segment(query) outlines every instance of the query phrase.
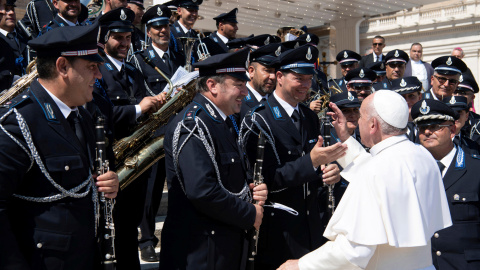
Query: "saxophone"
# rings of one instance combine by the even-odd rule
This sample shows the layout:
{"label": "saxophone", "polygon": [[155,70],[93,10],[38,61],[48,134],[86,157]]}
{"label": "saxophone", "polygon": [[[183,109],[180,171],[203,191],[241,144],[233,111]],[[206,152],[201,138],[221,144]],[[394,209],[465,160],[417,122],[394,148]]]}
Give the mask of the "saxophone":
{"label": "saxophone", "polygon": [[7,102],[11,100],[28,88],[33,80],[35,80],[38,76],[38,74],[36,66],[36,60],[32,60],[28,65],[26,69],[27,70],[27,74],[23,76],[14,83],[12,87],[5,91],[1,93],[0,100],[0,105],[4,105]]}
{"label": "saxophone", "polygon": [[157,137],[153,137],[154,133],[160,126],[165,125],[172,116],[183,108],[192,101],[195,94],[195,88],[196,80],[193,80],[181,89],[166,103],[139,126],[133,134],[118,141],[114,144],[113,149],[118,166],[116,172],[118,176],[120,184],[120,188],[123,189],[136,179],[140,175],[159,160],[164,157],[163,142],[163,136]]}

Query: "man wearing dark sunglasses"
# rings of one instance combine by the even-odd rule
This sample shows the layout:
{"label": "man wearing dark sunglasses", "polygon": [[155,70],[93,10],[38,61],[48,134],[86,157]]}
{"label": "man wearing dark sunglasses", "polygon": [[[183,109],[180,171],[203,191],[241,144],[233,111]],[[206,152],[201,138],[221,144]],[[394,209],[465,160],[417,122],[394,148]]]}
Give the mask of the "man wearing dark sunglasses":
{"label": "man wearing dark sunglasses", "polygon": [[369,65],[370,63],[384,61],[385,56],[382,52],[386,45],[385,40],[382,36],[375,36],[372,41],[372,48],[373,52],[363,57],[359,64],[359,67],[365,67]]}
{"label": "man wearing dark sunglasses", "polygon": [[431,83],[432,87],[429,92],[425,93],[425,98],[432,98],[438,100],[442,100],[443,98],[452,96],[457,88],[459,83],[460,75],[467,70],[466,64],[461,60],[455,57],[449,56],[442,56],[432,61],[432,66],[434,70],[434,74],[431,78]]}
{"label": "man wearing dark sunglasses", "polygon": [[403,78],[405,70],[406,64],[409,60],[408,54],[402,50],[396,49],[389,52],[385,57],[386,77],[380,82],[375,83],[372,87],[376,90],[387,89],[391,89],[392,85],[392,81],[396,79]]}
{"label": "man wearing dark sunglasses", "polygon": [[478,197],[480,193],[480,178],[478,177],[480,162],[477,155],[472,154],[468,149],[453,142],[456,130],[455,121],[457,116],[453,109],[446,104],[440,101],[430,99],[417,102],[412,108],[412,116],[419,129],[420,143],[430,152],[437,162],[443,181],[453,225],[444,229],[435,232],[431,240],[431,247],[433,263],[436,269],[479,269],[480,261],[471,256],[480,249],[480,243],[478,239],[478,229],[480,225],[479,204]]}

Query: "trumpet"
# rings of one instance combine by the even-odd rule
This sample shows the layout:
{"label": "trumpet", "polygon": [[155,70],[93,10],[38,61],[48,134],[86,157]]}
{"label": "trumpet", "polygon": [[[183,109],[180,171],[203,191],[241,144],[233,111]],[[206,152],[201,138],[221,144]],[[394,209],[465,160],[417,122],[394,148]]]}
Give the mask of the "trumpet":
{"label": "trumpet", "polygon": [[197,50],[198,60],[198,61],[202,61],[206,59],[211,56],[206,45],[202,40],[200,36],[200,34],[198,34],[198,41],[199,41]]}
{"label": "trumpet", "polygon": [[192,64],[191,66],[192,60],[192,53],[193,47],[195,43],[197,40],[197,38],[189,37],[178,37],[177,39],[181,42],[183,46],[183,50],[185,55],[185,64],[184,68],[189,72],[193,71],[192,70]]}

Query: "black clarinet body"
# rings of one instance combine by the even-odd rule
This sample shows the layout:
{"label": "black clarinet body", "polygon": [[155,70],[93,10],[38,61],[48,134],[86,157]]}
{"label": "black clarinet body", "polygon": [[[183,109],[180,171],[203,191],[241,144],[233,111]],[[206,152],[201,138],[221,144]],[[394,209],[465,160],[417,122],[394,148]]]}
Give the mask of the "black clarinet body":
{"label": "black clarinet body", "polygon": [[[106,198],[104,193],[99,193],[100,209],[99,231],[98,236],[101,252],[101,261],[104,270],[115,270],[116,268],[115,248],[114,244],[115,236],[115,229],[113,219],[113,208],[115,203],[114,199]],[[105,123],[105,118],[102,116],[98,116],[95,123],[96,141],[96,158],[95,163],[97,175],[105,174],[109,169],[109,162],[106,156]]]}
{"label": "black clarinet body", "polygon": [[[332,126],[331,124],[330,117],[326,113],[321,119],[322,122],[323,132],[322,136],[324,140],[323,142],[323,146],[326,147],[330,146],[331,134],[331,130]],[[325,182],[324,185],[328,187],[327,208],[330,217],[332,216],[335,210],[335,205],[334,188],[335,184],[327,185]]]}
{"label": "black clarinet body", "polygon": [[[256,161],[254,166],[254,170],[253,181],[254,185],[257,186],[265,182],[264,181],[262,173],[264,155],[265,141],[266,143],[265,136],[260,130],[257,144],[257,148]],[[258,243],[259,231],[253,228],[248,231],[248,236],[249,242],[246,269],[249,270],[254,270],[254,265],[255,256],[257,253],[257,247]],[[254,204],[258,204],[259,202],[253,201]]]}

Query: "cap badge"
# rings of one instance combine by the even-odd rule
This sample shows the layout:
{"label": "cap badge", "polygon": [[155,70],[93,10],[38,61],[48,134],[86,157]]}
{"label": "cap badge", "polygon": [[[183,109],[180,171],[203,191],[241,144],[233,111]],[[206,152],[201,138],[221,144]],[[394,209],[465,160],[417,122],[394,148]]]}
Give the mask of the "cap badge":
{"label": "cap badge", "polygon": [[307,51],[306,58],[307,60],[311,60],[313,56],[311,52],[311,50],[312,49],[308,48],[308,53]]}
{"label": "cap badge", "polygon": [[450,104],[454,105],[456,102],[456,100],[454,96],[452,96],[449,102]]}
{"label": "cap badge", "polygon": [[267,37],[267,38],[264,43],[264,45],[268,45],[270,42],[270,37]]}
{"label": "cap badge", "polygon": [[294,47],[294,49],[298,48],[300,46],[299,43],[300,42],[297,42]]}
{"label": "cap badge", "polygon": [[419,110],[421,114],[422,113],[424,115],[428,114],[430,111],[430,107],[428,106],[427,105],[425,100],[423,100],[422,104]]}
{"label": "cap badge", "polygon": [[157,7],[157,14],[158,16],[162,16],[163,14],[163,12],[160,7]]}
{"label": "cap badge", "polygon": [[394,55],[395,57],[399,57],[399,55],[398,50],[396,50]]}
{"label": "cap badge", "polygon": [[346,91],[348,92],[348,99],[349,101],[353,101],[354,100],[354,96],[352,95],[350,91]]}
{"label": "cap badge", "polygon": [[278,57],[281,53],[281,47],[280,45],[276,51],[275,50],[275,55]]}
{"label": "cap badge", "polygon": [[447,60],[446,64],[450,66],[451,64],[452,66],[452,61],[450,56]]}
{"label": "cap badge", "polygon": [[127,19],[127,17],[123,9],[121,11],[120,19],[123,21]]}
{"label": "cap badge", "polygon": [[310,35],[307,35],[306,41],[309,42],[311,42],[311,39]]}
{"label": "cap badge", "polygon": [[463,75],[460,75],[459,82],[463,82],[464,78],[463,80]]}
{"label": "cap badge", "polygon": [[362,69],[361,68],[359,75],[360,78],[364,78],[365,76],[364,70]]}
{"label": "cap badge", "polygon": [[104,40],[105,38],[105,43],[107,43],[109,38],[110,30],[108,30],[106,34]]}
{"label": "cap badge", "polygon": [[348,55],[346,51],[345,51],[343,56],[345,57],[343,58],[348,58]]}
{"label": "cap badge", "polygon": [[384,69],[385,67],[383,63],[382,64],[381,62],[380,69]]}
{"label": "cap badge", "polygon": [[408,84],[404,81],[403,77],[400,84],[401,87],[404,87]]}
{"label": "cap badge", "polygon": [[245,67],[247,71],[249,66],[249,64],[248,66],[250,57],[250,51],[249,51],[246,59],[247,59],[245,63]]}

